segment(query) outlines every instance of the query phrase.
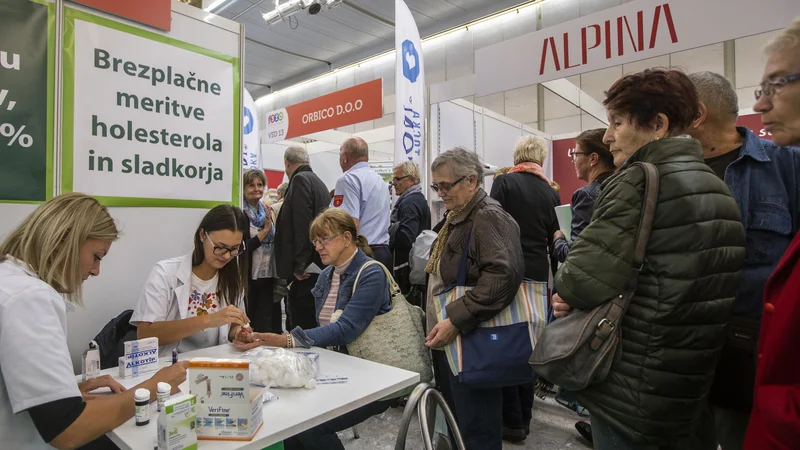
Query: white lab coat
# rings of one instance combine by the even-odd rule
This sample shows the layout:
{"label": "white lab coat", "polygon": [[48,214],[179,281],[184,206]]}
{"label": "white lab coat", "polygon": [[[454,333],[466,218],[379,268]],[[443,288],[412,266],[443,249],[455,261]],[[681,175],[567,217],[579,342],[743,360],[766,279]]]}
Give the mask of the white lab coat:
{"label": "white lab coat", "polygon": [[10,258],[0,263],[0,440],[0,448],[29,450],[52,449],[40,436],[29,414],[24,412],[29,408],[62,399],[81,396],[74,374],[74,370],[67,345],[67,311],[75,308],[45,282],[22,261]]}
{"label": "white lab coat", "polygon": [[[183,256],[160,261],[154,266],[149,275],[130,321],[134,326],[139,322],[152,322],[180,320],[189,318],[188,309],[188,304],[192,270],[192,253]],[[170,357],[172,350],[178,348],[180,341],[159,347],[159,357]],[[230,324],[218,328],[220,344],[228,343]],[[244,310],[244,300],[243,295],[233,305]],[[229,264],[235,264],[234,260]]]}

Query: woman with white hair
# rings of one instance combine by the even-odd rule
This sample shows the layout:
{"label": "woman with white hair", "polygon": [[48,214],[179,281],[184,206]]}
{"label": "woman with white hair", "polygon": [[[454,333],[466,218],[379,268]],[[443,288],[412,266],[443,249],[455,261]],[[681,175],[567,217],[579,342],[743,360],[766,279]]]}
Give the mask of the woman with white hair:
{"label": "woman with white hair", "polygon": [[[800,233],[796,233],[795,237],[764,288],[764,301],[760,336],[758,342],[758,354],[754,402],[744,446],[745,450],[796,449],[800,440],[800,361],[797,357],[796,345],[800,340],[800,263]],[[800,146],[800,18],[796,18],[792,24],[781,32],[766,48],[767,60],[760,88],[756,92],[757,102],[753,109],[760,112],[768,131],[772,133],[776,144]]]}
{"label": "woman with white hair", "polygon": [[[559,228],[554,208],[560,204],[559,196],[544,173],[543,165],[547,154],[546,142],[539,136],[528,135],[520,138],[515,145],[514,154],[514,167],[494,180],[491,191],[491,197],[499,202],[502,207],[519,224],[520,238],[525,265],[525,278],[536,281],[547,282],[549,274],[549,249],[553,244],[552,237]],[[522,385],[503,388],[503,439],[513,442],[523,442],[529,433],[534,397],[533,382]]]}
{"label": "woman with white hair", "polygon": [[[480,188],[483,181],[483,166],[475,153],[461,148],[457,148],[441,153],[432,163],[432,187],[447,208],[446,218],[433,229],[439,234],[432,247],[426,271],[429,275],[428,287],[427,318],[428,333],[426,345],[433,349],[437,381],[448,404],[454,412],[467,450],[502,450],[501,424],[502,406],[502,388],[485,388],[461,382],[452,372],[445,355],[444,347],[456,340],[459,334],[466,335],[475,331],[479,324],[493,318],[512,302],[522,281],[524,266],[517,222]],[[434,296],[463,281],[471,289],[460,298],[447,304],[441,321],[437,320]]]}

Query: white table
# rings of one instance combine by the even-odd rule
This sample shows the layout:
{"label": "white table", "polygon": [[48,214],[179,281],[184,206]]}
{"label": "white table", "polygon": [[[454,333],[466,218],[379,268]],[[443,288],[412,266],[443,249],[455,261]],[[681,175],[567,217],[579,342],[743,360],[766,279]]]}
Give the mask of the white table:
{"label": "white table", "polygon": [[[204,450],[259,450],[277,443],[306,430],[361,407],[419,382],[419,374],[375,363],[328,350],[314,347],[310,351],[320,354],[320,375],[334,375],[350,377],[347,384],[318,385],[315,389],[274,389],[270,391],[280,398],[263,404],[263,425],[253,440],[248,442],[198,440],[198,448]],[[108,434],[111,440],[123,450],[149,450],[153,448],[158,414],[155,402],[151,405],[151,422],[145,426],[136,426],[133,418]],[[230,358],[241,358],[242,352],[228,344],[179,355],[181,361],[195,357]],[[152,374],[140,377],[123,379],[118,378],[118,368],[104,370],[101,374],[110,374],[128,389],[149,378]],[[183,392],[188,393],[188,383],[181,386]],[[163,366],[171,363],[162,358],[159,363]],[[308,351],[304,349],[293,349],[299,351]]]}

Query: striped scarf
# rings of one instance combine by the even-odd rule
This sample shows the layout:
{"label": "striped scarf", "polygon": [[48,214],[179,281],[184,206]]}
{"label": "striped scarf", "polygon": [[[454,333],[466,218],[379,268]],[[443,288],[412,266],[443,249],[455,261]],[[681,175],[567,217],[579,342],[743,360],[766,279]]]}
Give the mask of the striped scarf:
{"label": "striped scarf", "polygon": [[437,239],[431,251],[428,263],[425,270],[428,274],[438,274],[441,259],[445,245],[449,237],[450,225],[471,202],[479,191],[477,189],[470,199],[461,206],[447,213],[445,223],[440,230],[438,234]]}

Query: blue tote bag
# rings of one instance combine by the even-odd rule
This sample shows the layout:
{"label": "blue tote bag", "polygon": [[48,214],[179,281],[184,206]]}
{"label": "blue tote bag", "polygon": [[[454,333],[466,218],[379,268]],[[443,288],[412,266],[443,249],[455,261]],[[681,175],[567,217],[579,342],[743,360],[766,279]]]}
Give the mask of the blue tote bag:
{"label": "blue tote bag", "polygon": [[[449,366],[453,374],[461,383],[489,387],[512,386],[534,381],[535,375],[529,363],[533,349],[547,322],[548,310],[547,283],[528,280],[523,280],[512,303],[493,318],[480,324],[475,330],[466,335],[459,334],[455,341],[444,348]],[[438,322],[447,318],[446,305],[463,297],[472,287],[466,286],[467,258],[470,233],[467,237],[462,254],[457,277],[457,285],[433,297]]]}

